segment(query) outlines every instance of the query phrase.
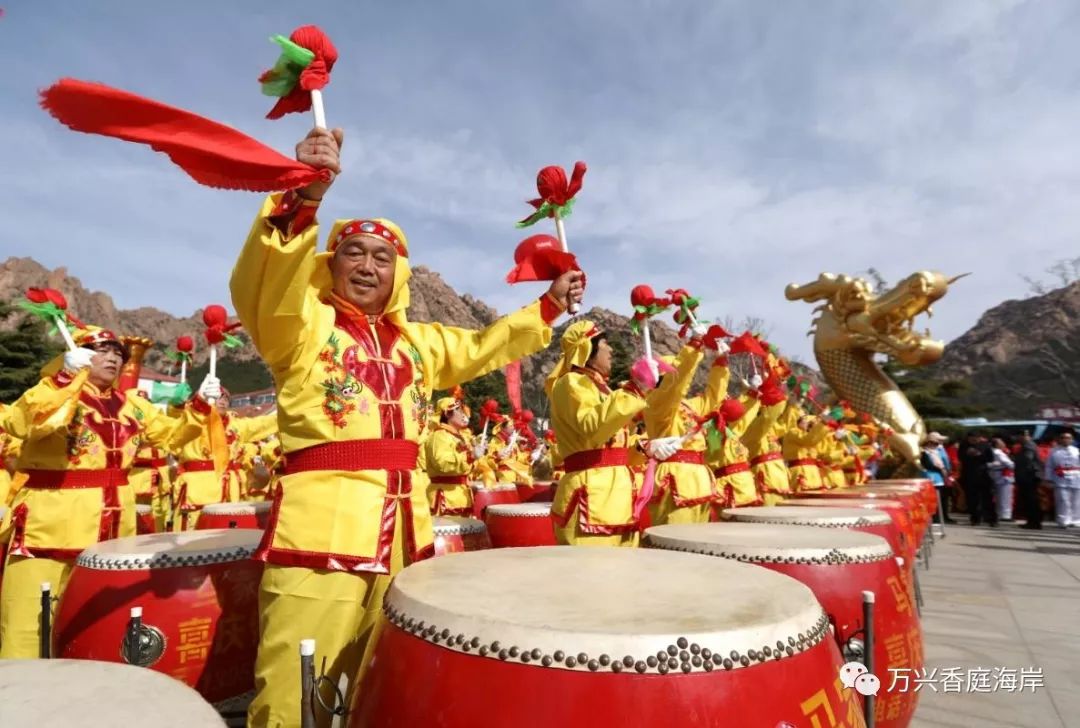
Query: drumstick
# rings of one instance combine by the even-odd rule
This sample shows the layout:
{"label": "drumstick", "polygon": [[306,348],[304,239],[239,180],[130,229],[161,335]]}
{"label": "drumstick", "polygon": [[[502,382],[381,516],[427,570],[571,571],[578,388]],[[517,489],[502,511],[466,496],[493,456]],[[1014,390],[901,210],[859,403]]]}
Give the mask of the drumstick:
{"label": "drumstick", "polygon": [[[569,251],[564,223],[557,209],[553,209],[553,216],[556,228],[557,237],[560,243],[561,248],[564,253],[568,253]],[[576,315],[580,310],[580,304],[576,302],[569,302],[568,311],[571,315]]]}
{"label": "drumstick", "polygon": [[[208,373],[210,377],[216,377],[217,359],[217,345],[211,344],[209,348],[209,371]],[[208,404],[212,405],[216,402],[215,398],[208,398]]]}
{"label": "drumstick", "polygon": [[314,664],[314,658],[316,642],[314,639],[302,639],[299,644],[302,689],[301,702],[301,728],[315,728],[316,724],[314,712],[313,695],[315,687]]}

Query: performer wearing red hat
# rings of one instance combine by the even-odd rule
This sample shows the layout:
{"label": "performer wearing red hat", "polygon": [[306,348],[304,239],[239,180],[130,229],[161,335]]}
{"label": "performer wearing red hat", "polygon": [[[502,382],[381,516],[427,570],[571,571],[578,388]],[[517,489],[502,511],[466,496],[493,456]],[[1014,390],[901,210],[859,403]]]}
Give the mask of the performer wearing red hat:
{"label": "performer wearing red hat", "polygon": [[424,459],[430,484],[427,489],[428,501],[433,516],[471,516],[473,507],[472,491],[469,485],[469,478],[476,456],[477,447],[473,445],[468,425],[469,420],[463,401],[452,396],[440,399],[437,403],[438,422],[425,440],[423,451],[425,455]]}
{"label": "performer wearing red hat", "polygon": [[[564,273],[539,300],[477,332],[408,321],[409,244],[399,226],[383,218],[340,219],[330,230],[327,254],[315,254],[319,230],[314,215],[331,182],[316,182],[296,192],[269,197],[256,219],[230,280],[233,302],[240,320],[271,370],[277,386],[279,431],[287,463],[275,494],[270,523],[256,557],[267,562],[260,589],[261,638],[256,667],[256,695],[248,713],[251,725],[294,725],[299,717],[300,668],[296,653],[300,639],[316,639],[316,665],[325,659],[330,681],[356,677],[390,577],[408,563],[433,553],[433,534],[425,491],[414,487],[419,441],[427,425],[429,397],[434,389],[446,389],[538,351],[551,341],[551,323],[584,292],[581,272]],[[314,129],[297,147],[297,159],[333,175],[340,172],[339,150],[343,132]]]}
{"label": "performer wearing red hat", "polygon": [[135,392],[114,389],[128,350],[111,331],[93,328],[75,334],[74,343],[78,345],[45,368],[42,381],[22,395],[11,407],[5,427],[23,442],[17,468],[28,478],[14,500],[10,518],[8,554],[0,605],[0,658],[28,658],[37,656],[39,641],[40,584],[49,581],[54,596],[61,596],[78,553],[98,541],[135,534],[135,496],[126,478],[140,444],[145,442],[161,448],[177,448],[198,435],[209,411],[207,400],[221,394],[217,378],[206,377],[197,396],[178,420],[167,417]]}

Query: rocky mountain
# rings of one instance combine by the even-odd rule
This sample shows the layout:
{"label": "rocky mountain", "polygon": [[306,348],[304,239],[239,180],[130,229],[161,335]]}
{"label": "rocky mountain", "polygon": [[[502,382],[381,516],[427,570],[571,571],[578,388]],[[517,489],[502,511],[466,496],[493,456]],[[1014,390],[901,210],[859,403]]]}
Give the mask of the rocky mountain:
{"label": "rocky mountain", "polygon": [[972,329],[948,344],[940,363],[926,369],[928,375],[940,379],[962,380],[969,383],[968,399],[982,403],[991,415],[1031,418],[1041,405],[1061,403],[1080,407],[1080,280],[1065,287],[1029,299],[1007,301],[985,312]]}

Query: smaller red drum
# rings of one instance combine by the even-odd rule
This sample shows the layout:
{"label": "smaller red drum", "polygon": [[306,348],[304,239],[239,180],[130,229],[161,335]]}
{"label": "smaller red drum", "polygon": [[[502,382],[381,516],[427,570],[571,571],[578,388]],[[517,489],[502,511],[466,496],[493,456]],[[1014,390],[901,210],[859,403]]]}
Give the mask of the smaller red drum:
{"label": "smaller red drum", "polygon": [[532,484],[533,485],[517,484],[516,486],[521,502],[552,502],[554,497],[555,488],[558,483],[549,481],[539,481]]}
{"label": "smaller red drum", "polygon": [[488,549],[492,547],[487,528],[483,522],[473,518],[442,516],[433,517],[434,546],[436,555]]}
{"label": "smaller red drum", "polygon": [[834,507],[872,509],[884,511],[889,514],[897,528],[899,539],[889,544],[896,554],[903,557],[906,565],[913,565],[916,547],[914,527],[906,506],[901,501],[878,498],[859,498],[837,499],[813,498],[792,498],[783,500],[781,505],[808,507]]}
{"label": "smaller red drum", "polygon": [[[259,635],[258,588],[264,565],[250,558],[263,534],[256,529],[229,530],[202,530],[128,537],[98,543],[80,553],[57,608],[53,636],[53,654],[59,658],[96,660],[115,663],[128,661],[168,675],[187,684],[222,711],[240,710],[254,688],[254,665]],[[125,647],[131,610],[138,607],[143,610],[137,645]]]}
{"label": "smaller red drum", "polygon": [[478,481],[470,484],[472,489],[474,517],[482,519],[486,508],[490,505],[497,503],[517,503],[521,502],[516,485],[511,483],[501,483],[488,487]]}
{"label": "smaller red drum", "polygon": [[925,504],[930,515],[936,514],[938,503],[937,492],[932,481],[926,478],[911,478],[909,479],[893,479],[877,480],[871,481],[866,484],[868,487],[889,486],[914,486],[920,488],[925,500]]}
{"label": "smaller red drum", "polygon": [[196,524],[196,530],[222,529],[265,529],[269,521],[270,513],[273,505],[271,501],[248,501],[212,504],[203,507]]}
{"label": "smaller red drum", "polygon": [[747,507],[726,509],[721,513],[724,520],[732,521],[786,525],[799,525],[829,528],[843,528],[857,530],[884,538],[890,544],[900,542],[900,534],[891,517],[885,511],[856,508],[824,507],[819,508],[777,505],[773,506]]}
{"label": "smaller red drum", "polygon": [[895,500],[903,503],[912,522],[916,544],[921,543],[923,537],[929,521],[921,494],[902,488],[896,488],[859,486],[851,488],[838,489],[827,491],[801,492],[797,495],[802,498],[827,499],[874,499]]}
{"label": "smaller red drum", "polygon": [[551,517],[551,503],[518,503],[516,504],[493,504],[486,509],[485,518],[492,544],[496,548],[538,546],[556,546],[553,523]]}
{"label": "smaller red drum", "polygon": [[881,689],[875,705],[875,723],[882,728],[905,728],[913,718],[918,698],[917,691],[889,690],[896,674],[909,674],[923,667],[923,640],[915,605],[889,545],[881,537],[849,530],[802,526],[740,523],[698,524],[672,524],[650,528],[645,535],[645,545],[655,548],[696,553],[754,564],[797,579],[810,588],[830,616],[835,631],[832,635],[847,661],[860,660],[865,648],[862,591],[875,593],[874,622],[875,644],[873,649],[875,673],[881,677]]}
{"label": "smaller red drum", "polygon": [[136,504],[135,508],[136,512],[136,531],[138,535],[151,534],[156,532],[156,526],[151,506],[144,504]]}
{"label": "smaller red drum", "polygon": [[864,728],[858,696],[839,682],[842,660],[827,617],[811,590],[796,580],[769,570],[722,559],[650,549],[544,547],[489,550],[415,562],[397,574],[386,592],[381,633],[348,716],[349,728],[424,728],[654,726],[669,728],[772,728],[786,724],[798,728],[826,725],[827,715],[851,728]]}

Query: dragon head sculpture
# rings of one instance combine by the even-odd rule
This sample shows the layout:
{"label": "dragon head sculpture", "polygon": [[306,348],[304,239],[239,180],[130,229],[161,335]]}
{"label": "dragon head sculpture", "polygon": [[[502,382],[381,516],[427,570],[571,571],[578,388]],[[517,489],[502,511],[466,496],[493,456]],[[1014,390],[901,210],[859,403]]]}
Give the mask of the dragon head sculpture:
{"label": "dragon head sculpture", "polygon": [[815,356],[823,375],[838,396],[887,425],[894,433],[891,444],[894,450],[910,460],[916,460],[925,429],[920,417],[897,386],[874,361],[874,354],[883,354],[906,366],[920,366],[936,362],[943,353],[945,343],[933,339],[929,331],[920,334],[914,329],[915,320],[922,312],[932,316],[932,305],[946,294],[950,285],[964,276],[949,278],[940,273],[924,271],[910,275],[889,291],[877,293],[871,284],[862,278],[824,273],[815,281],[802,285],[788,285],[785,291],[787,300],[819,303],[812,329]]}

